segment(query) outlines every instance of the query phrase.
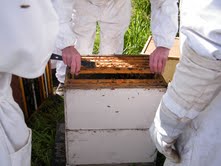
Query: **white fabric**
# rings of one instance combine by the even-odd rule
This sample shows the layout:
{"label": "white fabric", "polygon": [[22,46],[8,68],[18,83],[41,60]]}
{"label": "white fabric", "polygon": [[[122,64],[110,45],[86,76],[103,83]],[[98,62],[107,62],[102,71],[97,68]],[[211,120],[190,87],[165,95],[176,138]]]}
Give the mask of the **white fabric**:
{"label": "white fabric", "polygon": [[177,65],[173,80],[169,86],[166,94],[164,95],[163,100],[168,109],[169,109],[180,118],[187,118],[194,119],[200,112],[204,110],[217,94],[221,89],[221,62],[219,61],[207,59],[202,56],[197,55],[189,46],[184,43],[183,48],[182,58],[180,59],[180,63]]}
{"label": "white fabric", "polygon": [[[57,14],[58,14],[59,20],[59,32],[56,41],[55,47],[53,51],[55,53],[59,55],[63,54],[62,53],[61,50],[66,47],[76,45],[77,39],[72,30],[73,19],[71,18],[74,18],[75,12],[73,9],[73,0],[64,0],[66,1],[58,0],[53,0],[52,2]],[[63,62],[64,61],[56,61],[56,77],[60,83],[64,83],[65,80],[66,66]]]}
{"label": "white fabric", "polygon": [[[160,152],[165,155],[168,159],[176,163],[180,161],[180,157],[173,144],[175,143],[176,135],[174,137],[174,134],[172,133],[181,132],[179,131],[183,129],[183,126],[179,126],[176,120],[176,116],[175,116],[169,112],[169,111],[165,106],[163,102],[161,102],[156,113],[156,115],[154,121],[149,130],[150,131],[150,135],[156,146],[159,152]],[[173,128],[174,124],[176,127],[176,129]]]}
{"label": "white fabric", "polygon": [[154,42],[157,48],[158,47],[162,47],[171,48],[174,42],[174,39],[176,35],[178,27],[177,19],[178,17],[178,11],[177,4],[178,0],[150,0],[151,4],[151,29]]}
{"label": "white fabric", "polygon": [[28,78],[33,78],[41,75],[44,71],[53,49],[58,29],[58,20],[50,0],[39,1],[33,0],[25,1],[21,0],[12,2],[7,0],[1,1],[0,20],[1,24],[0,35],[0,106],[0,165],[5,166],[31,166],[31,130],[26,126],[22,111],[12,97],[12,91],[10,86],[11,80],[11,74],[13,74]]}
{"label": "white fabric", "polygon": [[61,56],[61,50],[66,47],[75,45],[77,41],[76,37],[75,36],[72,31],[71,27],[73,22],[72,17],[74,17],[73,4],[73,0],[52,0],[53,5],[59,18],[59,32],[56,40],[55,51],[53,52],[60,54]]}
{"label": "white fabric", "polygon": [[[100,29],[100,41],[99,54],[105,55],[106,54],[120,54],[123,52],[124,40],[124,35],[128,27],[130,22],[131,10],[131,0],[68,0],[65,4],[66,7],[60,7],[55,3],[56,9],[60,18],[61,22],[65,22],[65,28],[63,25],[60,30],[60,34],[62,34],[62,37],[59,37],[56,43],[62,46],[57,46],[57,48],[63,48],[66,46],[70,46],[66,44],[71,40],[77,38],[77,42],[70,44],[71,45],[75,45],[76,49],[83,55],[87,55],[92,54],[93,50],[95,37],[96,33],[96,26],[98,22]],[[57,78],[60,82],[64,82],[65,65],[61,66],[63,62],[59,62],[58,67],[56,71]],[[68,27],[70,26],[66,24],[68,20],[72,20],[72,31]],[[73,11],[69,8],[73,6]],[[60,54],[59,50],[55,51]],[[73,14],[67,14],[68,12],[71,13]],[[60,12],[61,10],[66,12]],[[61,21],[65,19],[67,21]],[[60,0],[55,0],[56,2]],[[73,30],[74,34],[72,34]]]}
{"label": "white fabric", "polygon": [[1,73],[0,71],[0,83],[1,87],[0,92],[0,157],[1,165],[4,166],[30,166],[31,156],[31,130],[25,125],[23,114],[21,110],[17,104],[14,100],[12,96],[12,91],[10,86],[11,80],[11,74],[5,73]]}
{"label": "white fabric", "polygon": [[[181,10],[180,15],[181,15],[180,30],[182,38],[186,38],[191,46],[193,50],[197,52],[197,54],[207,57],[211,59],[221,59],[221,34],[221,23],[221,17],[219,17],[221,14],[220,5],[221,7],[221,1],[219,0],[207,1],[209,0],[181,0],[181,4],[180,6]],[[177,10],[176,6],[177,4],[177,0],[150,0],[151,4],[151,27],[154,41],[156,46],[163,46],[168,48],[172,47],[174,41],[174,37],[177,32]]]}
{"label": "white fabric", "polygon": [[65,79],[66,69],[66,65],[62,62],[64,61],[57,61],[56,64],[56,77],[60,83],[64,83]]}
{"label": "white fabric", "polygon": [[185,0],[181,1],[181,11],[180,16],[181,14],[181,24],[180,29],[181,33],[186,39],[193,50],[197,52],[197,54],[207,57],[211,59],[221,59],[221,16],[220,18],[221,12],[221,1],[219,0]]}
{"label": "white fabric", "polygon": [[[54,47],[54,43],[58,29],[58,21],[50,0],[38,1],[34,0],[24,1],[17,1],[11,2],[7,0],[1,1],[0,20],[1,24],[0,35],[0,72],[5,72],[15,74],[24,77],[29,78],[33,78],[41,75],[44,71],[46,65],[51,55],[51,51]],[[28,7],[22,7],[22,5],[26,6]]]}
{"label": "white fabric", "polygon": [[[179,140],[182,135],[186,136],[186,131],[190,130],[187,125],[192,121],[194,122],[200,114],[202,112],[207,108],[221,90],[221,61],[210,60],[196,54],[189,46],[184,43],[183,47],[182,56],[180,62],[177,66],[173,79],[171,83],[168,87],[166,94],[164,95],[161,103],[156,114],[153,125],[161,139],[156,143],[164,142],[169,144],[177,139]],[[206,166],[206,164],[204,165],[200,162],[195,160],[196,156],[200,160],[199,155],[203,156],[208,153],[204,151],[197,151],[197,153],[191,153],[184,157],[184,152],[182,148],[186,148],[186,151],[192,152],[192,146],[187,147],[181,142],[186,140],[182,139],[182,141],[176,143],[176,147],[178,148],[178,151],[181,155],[181,163],[176,165],[184,166]],[[211,138],[208,134],[208,136],[204,138],[202,136],[201,140],[207,140],[209,136],[210,142],[211,147],[206,147],[214,149],[213,142],[216,142],[217,137],[221,136],[221,131],[217,130],[215,127],[211,127],[211,130],[215,130],[214,132],[218,135]],[[188,137],[189,141],[195,141],[195,137]],[[219,107],[210,106],[209,108],[218,109],[219,111]],[[166,152],[162,151],[158,146],[158,150],[161,150],[162,153],[168,156]],[[201,128],[200,122],[196,128]],[[201,130],[201,132],[208,132],[205,130]],[[219,122],[215,125],[221,125]],[[220,148],[221,144],[216,147]],[[168,164],[172,162],[167,161]],[[210,121],[214,121],[211,118]],[[152,132],[151,135],[155,135]],[[216,160],[220,160],[217,157]],[[155,138],[152,136],[153,140]],[[201,163],[201,165],[196,164]],[[207,134],[203,134],[204,136]],[[196,146],[194,143],[194,147]],[[208,164],[208,160],[206,163]]]}
{"label": "white fabric", "polygon": [[131,13],[131,1],[129,0],[74,0],[74,6],[75,14],[73,30],[78,40],[76,47],[81,54],[92,54],[94,43],[96,32],[96,26],[98,21],[100,28],[100,41],[99,54],[120,54],[123,52],[124,38],[124,34],[129,26]]}
{"label": "white fabric", "polygon": [[221,92],[216,96],[216,97],[206,109],[196,118],[192,121],[179,137],[177,140],[177,146],[178,150],[181,154],[182,159],[180,164],[175,164],[166,159],[164,166],[219,166],[221,161],[220,159],[221,151],[221,120],[220,122],[221,116]]}
{"label": "white fabric", "polygon": [[[175,147],[181,158],[181,163],[173,163],[168,158],[163,166],[216,166],[220,165],[221,147],[221,115],[220,111],[221,105],[221,61],[219,60],[221,56],[221,30],[219,13],[221,15],[221,2],[218,0],[209,1],[205,0],[198,0],[194,1],[186,0],[181,2],[181,33],[180,37],[181,43],[181,57],[180,62],[177,66],[173,79],[166,93],[163,97],[157,112],[152,126],[155,130],[150,131],[153,139],[159,150],[163,153],[166,153],[162,150],[164,146],[159,143],[164,142],[170,147],[171,141],[176,142]],[[154,8],[152,6],[153,13],[158,13],[158,19],[152,20],[157,26],[157,21],[164,22],[164,17],[168,18],[174,14],[165,12],[168,8],[163,8],[162,4],[167,4],[172,0],[160,0],[151,2],[158,7]],[[159,23],[158,30],[155,31],[156,35],[156,45],[159,36],[164,36],[164,31],[159,30],[165,28],[164,24]],[[169,41],[174,36],[171,34],[164,37]],[[171,23],[175,22],[176,17],[171,17]],[[170,15],[161,17],[162,13]],[[162,43],[166,42],[163,38]],[[173,6],[176,12],[176,6]],[[162,44],[163,47],[168,44]],[[171,31],[174,29],[171,26]],[[159,136],[155,139],[158,134]]]}

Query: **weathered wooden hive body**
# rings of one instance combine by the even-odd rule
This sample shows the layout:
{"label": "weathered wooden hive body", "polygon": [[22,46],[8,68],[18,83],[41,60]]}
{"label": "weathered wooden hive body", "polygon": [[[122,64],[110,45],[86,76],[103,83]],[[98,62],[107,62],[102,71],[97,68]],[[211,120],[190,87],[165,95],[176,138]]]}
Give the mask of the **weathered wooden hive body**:
{"label": "weathered wooden hive body", "polygon": [[100,164],[139,163],[146,163],[153,164],[156,157],[156,150],[151,141],[148,130],[153,119],[161,98],[165,92],[166,84],[161,76],[156,76],[150,72],[148,64],[148,56],[116,56],[88,56],[82,57],[83,63],[87,66],[81,68],[80,75],[76,77],[68,73],[65,84],[65,113],[66,155],[67,165]]}

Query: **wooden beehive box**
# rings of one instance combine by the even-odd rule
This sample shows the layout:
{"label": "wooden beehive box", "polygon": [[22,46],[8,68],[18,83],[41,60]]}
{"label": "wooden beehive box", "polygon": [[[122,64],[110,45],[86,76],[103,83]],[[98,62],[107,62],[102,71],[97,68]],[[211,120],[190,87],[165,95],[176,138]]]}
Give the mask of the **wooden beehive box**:
{"label": "wooden beehive box", "polygon": [[65,123],[66,145],[66,155],[67,165],[102,164],[144,163],[153,165],[156,157],[156,151],[155,147],[151,141],[148,130],[153,120],[156,111],[162,96],[165,92],[166,88],[166,84],[161,75],[157,76],[151,73],[148,65],[149,61],[148,56],[131,56],[116,55],[112,56],[88,56],[82,57],[82,61],[86,62],[86,67],[82,67],[79,77],[74,76],[68,73],[65,83]]}

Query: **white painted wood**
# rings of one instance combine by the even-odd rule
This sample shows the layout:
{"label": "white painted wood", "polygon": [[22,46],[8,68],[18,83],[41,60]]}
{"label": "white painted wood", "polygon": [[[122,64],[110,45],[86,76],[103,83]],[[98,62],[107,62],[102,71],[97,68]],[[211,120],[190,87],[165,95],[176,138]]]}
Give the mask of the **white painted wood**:
{"label": "white painted wood", "polygon": [[67,129],[141,129],[148,128],[152,122],[153,119],[158,106],[160,102],[161,98],[165,91],[165,89],[115,89],[113,90],[109,89],[87,90],[71,89],[67,89],[65,95],[65,115],[66,120],[65,121]]}
{"label": "white painted wood", "polygon": [[156,155],[156,150],[150,139],[148,130],[93,130],[75,131],[67,130],[66,135],[66,153],[67,165],[95,164],[102,164],[135,163],[150,163],[155,161]]}

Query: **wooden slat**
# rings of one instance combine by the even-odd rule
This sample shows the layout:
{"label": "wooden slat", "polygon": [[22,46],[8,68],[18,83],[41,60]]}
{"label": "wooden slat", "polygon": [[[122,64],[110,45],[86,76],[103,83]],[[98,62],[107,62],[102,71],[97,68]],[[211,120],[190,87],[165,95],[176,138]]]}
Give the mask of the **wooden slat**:
{"label": "wooden slat", "polygon": [[88,67],[82,66],[81,69],[80,74],[106,74],[123,74],[123,73],[127,74],[131,73],[132,74],[139,73],[143,74],[147,74],[151,73],[149,67],[149,58],[148,56],[138,55],[129,55],[131,56],[125,55],[115,55],[113,56],[82,56],[82,60],[83,60],[94,63],[94,67]]}
{"label": "wooden slat", "polygon": [[143,59],[149,59],[149,56],[147,55],[108,55],[104,56],[104,55],[99,56],[101,55],[95,56],[90,56],[92,55],[87,56],[83,55],[82,58],[82,59],[89,60],[89,59],[92,60],[92,59],[97,60],[97,59],[102,60],[100,59],[108,60],[112,59],[117,60],[128,60],[132,59],[136,60]]}
{"label": "wooden slat", "polygon": [[51,89],[51,82],[50,81],[51,79],[49,69],[50,71],[49,65],[47,65],[45,71],[46,76],[47,80],[46,83],[47,81],[48,93],[50,96],[53,92],[53,89]]}
{"label": "wooden slat", "polygon": [[151,74],[150,70],[149,69],[149,68],[144,69],[142,68],[138,69],[140,68],[135,69],[133,68],[114,68],[103,67],[99,68],[85,68],[80,71],[80,74],[134,74],[138,73],[143,74]]}
{"label": "wooden slat", "polygon": [[165,82],[161,79],[94,79],[96,80],[90,79],[78,79],[74,80],[75,79],[66,81],[65,86],[65,88],[84,89],[88,89],[107,88],[134,88],[138,87],[147,88],[165,88],[166,86]]}
{"label": "wooden slat", "polygon": [[137,61],[133,61],[133,60],[125,62],[126,61],[96,61],[92,60],[89,62],[93,62],[97,65],[104,64],[108,64],[106,65],[111,64],[116,66],[121,65],[132,65],[130,66],[136,65],[140,65],[149,66],[149,63],[146,61],[141,60]]}
{"label": "wooden slat", "polygon": [[[66,72],[68,73],[64,87],[69,88],[90,89],[103,88],[130,88],[141,87],[145,88],[156,87],[154,88],[161,87],[165,87],[167,85],[162,77],[154,77],[154,74],[150,72],[149,63],[149,57],[140,55],[134,56],[121,56],[116,55],[112,56],[82,56],[82,60],[90,62],[93,62],[93,65],[81,67],[80,75],[83,76],[76,79],[74,75],[71,75],[69,71]],[[108,75],[113,75],[113,77],[106,77],[102,77],[103,74]],[[88,77],[85,75],[96,75],[99,77]],[[137,74],[138,77],[129,77],[130,74],[135,75]],[[150,75],[147,77],[140,77],[138,76],[145,75]],[[126,75],[126,77],[119,76],[119,74]]]}
{"label": "wooden slat", "polygon": [[24,110],[24,115],[27,120],[29,116],[28,112],[26,99],[25,94],[23,81],[21,77],[19,77],[19,81],[21,90],[22,99],[23,99],[24,108],[23,112]]}
{"label": "wooden slat", "polygon": [[[146,56],[111,56],[113,57],[105,56],[90,56],[86,57],[82,57],[82,61],[85,61],[93,63],[96,68],[109,67],[128,68],[138,68],[136,67],[143,68],[148,68],[149,66],[149,58]],[[87,67],[83,67],[82,65],[82,70],[83,70]]]}

